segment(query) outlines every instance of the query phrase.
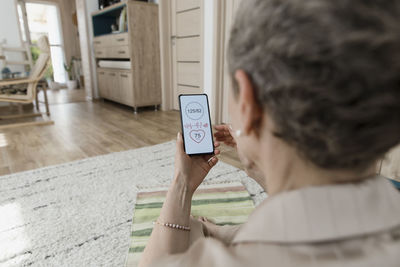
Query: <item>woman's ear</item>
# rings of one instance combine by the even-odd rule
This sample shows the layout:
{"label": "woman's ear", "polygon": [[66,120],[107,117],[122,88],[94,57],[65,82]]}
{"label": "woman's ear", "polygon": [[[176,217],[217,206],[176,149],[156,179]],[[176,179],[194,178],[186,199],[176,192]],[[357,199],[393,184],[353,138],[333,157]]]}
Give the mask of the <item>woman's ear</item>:
{"label": "woman's ear", "polygon": [[237,83],[238,87],[238,99],[239,113],[241,118],[242,128],[243,133],[247,135],[251,133],[251,131],[255,130],[254,127],[256,125],[260,122],[262,115],[262,110],[256,98],[255,87],[254,87],[250,78],[243,70],[237,70],[235,73],[235,79]]}

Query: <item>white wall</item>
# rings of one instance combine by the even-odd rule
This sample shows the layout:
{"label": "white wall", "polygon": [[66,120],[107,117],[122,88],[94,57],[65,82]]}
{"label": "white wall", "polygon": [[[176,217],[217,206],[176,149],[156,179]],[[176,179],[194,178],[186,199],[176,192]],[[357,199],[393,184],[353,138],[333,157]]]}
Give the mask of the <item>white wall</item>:
{"label": "white wall", "polygon": [[[93,44],[93,29],[92,18],[91,13],[92,13],[98,10],[98,0],[86,0],[87,16],[87,21],[89,38],[88,40],[90,44]],[[96,66],[96,62],[94,53],[94,49],[90,49],[90,57],[92,69],[92,77],[93,93],[93,97],[98,99],[99,95],[97,81]]]}
{"label": "white wall", "polygon": [[[1,0],[0,17],[0,43],[5,42],[5,46],[20,47],[22,44],[20,34],[18,18],[15,2],[15,0]],[[13,60],[22,60],[22,54],[16,53],[8,53],[6,58]],[[7,66],[13,71],[24,71],[24,66]],[[0,72],[3,67],[3,61],[0,61]]]}
{"label": "white wall", "polygon": [[210,114],[214,114],[214,110],[215,108],[212,103],[214,103],[215,91],[212,87],[213,87],[213,76],[215,75],[213,71],[216,68],[213,68],[213,53],[214,31],[213,21],[214,17],[214,5],[213,0],[204,0],[204,39],[204,43],[203,74],[203,78],[204,92],[208,95],[210,107]]}
{"label": "white wall", "polygon": [[82,69],[84,77],[86,94],[88,99],[98,98],[97,82],[96,71],[96,65],[92,43],[93,43],[93,34],[91,14],[92,12],[97,10],[98,6],[97,0],[76,0],[77,15],[78,21],[79,34],[82,63]]}

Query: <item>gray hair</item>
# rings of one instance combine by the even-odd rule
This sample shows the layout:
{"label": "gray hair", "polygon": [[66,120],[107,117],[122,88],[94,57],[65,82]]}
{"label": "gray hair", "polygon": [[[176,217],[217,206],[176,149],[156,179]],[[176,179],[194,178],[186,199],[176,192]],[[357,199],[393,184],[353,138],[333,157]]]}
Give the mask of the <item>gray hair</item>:
{"label": "gray hair", "polygon": [[371,164],[400,142],[400,0],[244,0],[241,4],[231,31],[231,36],[228,49],[228,64],[232,78],[236,70],[243,69],[249,76],[255,89],[256,99],[262,108],[271,115],[275,123],[276,135],[293,146],[305,157],[319,167],[330,169],[346,169],[363,168]]}

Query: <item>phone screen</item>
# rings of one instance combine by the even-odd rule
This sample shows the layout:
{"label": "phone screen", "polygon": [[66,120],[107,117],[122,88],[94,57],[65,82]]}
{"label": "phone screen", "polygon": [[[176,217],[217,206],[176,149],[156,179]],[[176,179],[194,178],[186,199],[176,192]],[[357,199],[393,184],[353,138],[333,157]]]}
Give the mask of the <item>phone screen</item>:
{"label": "phone screen", "polygon": [[212,131],[209,110],[208,99],[206,94],[195,94],[191,95],[179,95],[180,110],[185,151],[188,155],[205,154],[210,154],[214,153],[214,147],[212,135]]}

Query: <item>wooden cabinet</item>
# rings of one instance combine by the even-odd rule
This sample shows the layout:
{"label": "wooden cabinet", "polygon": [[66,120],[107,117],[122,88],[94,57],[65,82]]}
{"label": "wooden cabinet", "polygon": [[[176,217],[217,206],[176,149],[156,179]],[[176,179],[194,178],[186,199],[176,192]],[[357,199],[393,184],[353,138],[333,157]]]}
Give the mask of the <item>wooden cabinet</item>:
{"label": "wooden cabinet", "polygon": [[98,86],[100,94],[103,98],[112,100],[130,106],[134,106],[134,93],[132,79],[132,72],[128,70],[118,70],[114,69],[98,68],[97,72],[98,78]]}
{"label": "wooden cabinet", "polygon": [[[158,11],[158,5],[150,3],[129,0],[111,6],[92,14],[93,19],[94,35],[93,48],[97,63],[101,60],[121,62],[129,62],[131,69],[125,69],[97,67],[98,85],[100,97],[121,103],[135,108],[143,106],[157,105],[161,105],[160,48],[159,44]],[[110,33],[110,23],[114,23],[124,8],[127,13],[127,31],[119,33]]]}

